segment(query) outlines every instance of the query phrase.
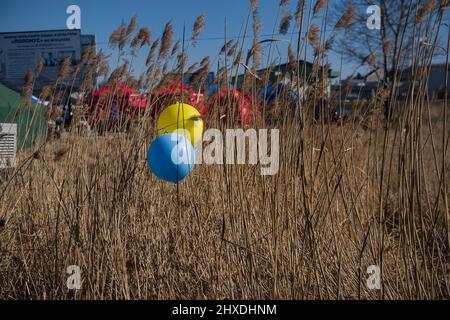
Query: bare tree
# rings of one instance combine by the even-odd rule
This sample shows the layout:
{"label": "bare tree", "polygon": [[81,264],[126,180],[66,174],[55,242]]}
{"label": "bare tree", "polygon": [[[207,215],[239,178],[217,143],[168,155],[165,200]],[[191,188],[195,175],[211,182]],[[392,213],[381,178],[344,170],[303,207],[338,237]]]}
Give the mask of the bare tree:
{"label": "bare tree", "polygon": [[[345,0],[335,4],[333,23],[337,23],[349,6],[354,6],[354,22],[351,29],[346,30],[344,34],[336,39],[334,49],[347,60],[366,68],[368,75],[376,73],[380,81],[392,82],[392,71],[402,69],[411,64],[414,43],[426,36],[434,21],[439,15],[437,14],[445,1],[426,0]],[[372,18],[376,16],[376,11],[371,12],[370,8],[375,6],[379,7],[379,28],[369,28]],[[422,28],[422,24],[428,25]]]}
{"label": "bare tree", "polygon": [[[420,48],[421,41],[429,40],[434,43],[433,35],[440,24],[436,23],[442,16],[442,12],[446,4],[444,0],[346,0],[337,2],[336,1],[333,20],[335,30],[339,30],[339,23],[351,10],[353,23],[351,28],[346,28],[342,34],[335,33],[335,41],[334,50],[343,57],[346,61],[354,63],[365,70],[365,78],[375,74],[387,92],[391,92],[394,88],[399,71],[413,64],[414,56]],[[388,108],[389,98],[386,102],[386,113]]]}

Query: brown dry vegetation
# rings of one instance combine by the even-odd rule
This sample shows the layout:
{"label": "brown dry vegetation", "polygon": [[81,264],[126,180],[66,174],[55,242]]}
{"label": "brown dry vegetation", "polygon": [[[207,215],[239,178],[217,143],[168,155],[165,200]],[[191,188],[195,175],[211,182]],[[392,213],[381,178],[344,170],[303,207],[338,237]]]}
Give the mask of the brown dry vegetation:
{"label": "brown dry vegetation", "polygon": [[[109,138],[100,137],[89,140],[75,135],[45,146],[37,159],[28,153],[21,156],[22,166],[8,185],[2,188],[1,216],[6,223],[0,234],[2,260],[0,295],[4,298],[77,298],[101,299],[224,298],[286,299],[325,298],[448,298],[449,247],[447,242],[445,209],[440,192],[439,173],[442,164],[439,147],[435,151],[438,167],[436,171],[428,128],[423,128],[423,150],[406,150],[419,158],[400,164],[402,156],[399,133],[392,129],[384,131],[382,122],[374,116],[368,130],[357,124],[315,126],[302,132],[295,123],[280,124],[281,136],[280,172],[272,177],[261,177],[258,166],[200,166],[177,188],[161,181],[150,174],[145,161],[146,141],[141,138],[119,135]],[[366,288],[366,268],[373,263],[382,266],[383,291],[371,291]],[[82,290],[75,292],[66,289],[66,267],[75,264],[82,268]],[[382,152],[385,132],[389,135],[386,151]],[[439,136],[439,121],[433,121],[433,127]],[[443,108],[434,108],[435,119],[438,113]],[[416,178],[422,183],[414,187]]]}
{"label": "brown dry vegetation", "polygon": [[[449,123],[445,122],[444,112],[447,101],[433,105],[425,93],[426,70],[417,68],[418,91],[410,90],[402,108],[391,98],[389,120],[382,115],[383,102],[390,93],[379,92],[362,117],[355,117],[341,124],[313,120],[314,107],[324,91],[317,75],[325,50],[315,50],[315,75],[308,79],[298,70],[293,70],[299,82],[309,83],[313,89],[303,100],[295,115],[283,97],[271,106],[262,105],[264,117],[256,122],[257,127],[280,129],[280,170],[275,176],[261,176],[259,165],[197,166],[191,175],[177,186],[160,181],[148,171],[146,160],[147,145],[157,136],[146,113],[132,132],[89,137],[74,130],[66,137],[42,144],[20,154],[18,167],[4,174],[0,188],[0,299],[223,299],[445,299],[449,298],[450,244],[448,204],[450,173],[448,151]],[[185,70],[184,47],[178,56],[176,70],[162,72],[162,65],[169,65],[167,58],[172,36],[172,26],[167,24],[164,39],[154,40],[147,59],[148,70],[145,74],[150,90],[169,77],[176,77]],[[109,40],[122,58],[132,27],[120,26]],[[367,269],[371,264],[380,266],[382,274],[382,290],[369,290],[366,285]],[[82,288],[76,291],[68,290],[66,268],[71,265],[81,266]],[[109,78],[113,84],[122,78],[128,83],[135,81],[129,74],[132,63],[119,66],[119,59],[117,68]],[[242,55],[243,42],[225,65],[225,77],[235,75]],[[90,59],[94,59],[93,78],[106,74],[103,56],[94,54]],[[238,126],[229,116],[226,123],[217,123],[213,114],[207,126],[221,129]],[[324,46],[326,42],[316,24],[313,46]],[[300,0],[294,19],[301,22],[308,19]],[[299,36],[297,52],[290,55],[300,57],[309,44]],[[252,1],[255,34],[259,33],[257,1]],[[253,93],[257,86],[248,69],[246,83]],[[307,13],[314,16],[327,5],[324,0]],[[92,79],[88,76],[83,83],[83,89],[89,92]],[[160,42],[165,45],[158,57],[153,57]],[[208,63],[200,63],[200,80]],[[430,60],[425,54],[417,64]],[[302,33],[310,34],[309,23]],[[133,47],[133,55],[138,55],[137,47]],[[58,94],[54,86],[52,96]]]}

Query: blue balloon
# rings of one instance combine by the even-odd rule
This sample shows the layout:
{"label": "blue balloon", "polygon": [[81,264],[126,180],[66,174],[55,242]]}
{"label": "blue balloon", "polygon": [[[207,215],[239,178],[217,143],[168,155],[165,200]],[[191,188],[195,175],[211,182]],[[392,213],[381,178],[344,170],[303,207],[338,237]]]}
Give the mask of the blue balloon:
{"label": "blue balloon", "polygon": [[184,179],[193,169],[195,165],[195,152],[191,142],[184,137],[176,133],[166,133],[156,138],[150,145],[147,156],[147,162],[150,169],[155,175],[161,179],[172,183],[176,183]]}

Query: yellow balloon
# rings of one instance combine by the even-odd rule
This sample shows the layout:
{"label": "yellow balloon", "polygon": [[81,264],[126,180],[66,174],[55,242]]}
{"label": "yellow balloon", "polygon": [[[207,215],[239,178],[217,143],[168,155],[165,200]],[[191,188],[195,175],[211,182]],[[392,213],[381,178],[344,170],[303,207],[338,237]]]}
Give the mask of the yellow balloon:
{"label": "yellow balloon", "polygon": [[176,132],[181,135],[183,135],[189,140],[190,140],[193,146],[202,139],[203,129],[203,121],[200,114],[197,109],[190,105],[180,103],[176,103],[169,106],[159,115],[157,126],[158,130],[158,135],[162,135],[166,133],[171,133]]}

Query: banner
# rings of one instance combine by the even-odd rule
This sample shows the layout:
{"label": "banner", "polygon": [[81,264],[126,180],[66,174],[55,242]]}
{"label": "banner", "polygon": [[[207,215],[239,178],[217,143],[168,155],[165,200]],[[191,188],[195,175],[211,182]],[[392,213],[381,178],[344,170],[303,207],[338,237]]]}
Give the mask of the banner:
{"label": "banner", "polygon": [[[55,81],[60,66],[66,57],[71,57],[72,61],[72,67],[76,65],[80,59],[81,53],[81,39],[80,30],[54,30],[52,31],[18,32],[4,33],[0,33],[0,81],[6,84],[13,89],[18,90],[22,88],[25,75],[28,70],[34,70],[39,61],[43,60],[44,66],[43,71],[36,80],[35,85],[35,89],[40,89],[45,85],[51,82]],[[71,84],[72,80],[69,76],[66,80],[66,84]],[[75,86],[79,85],[77,79]]]}

